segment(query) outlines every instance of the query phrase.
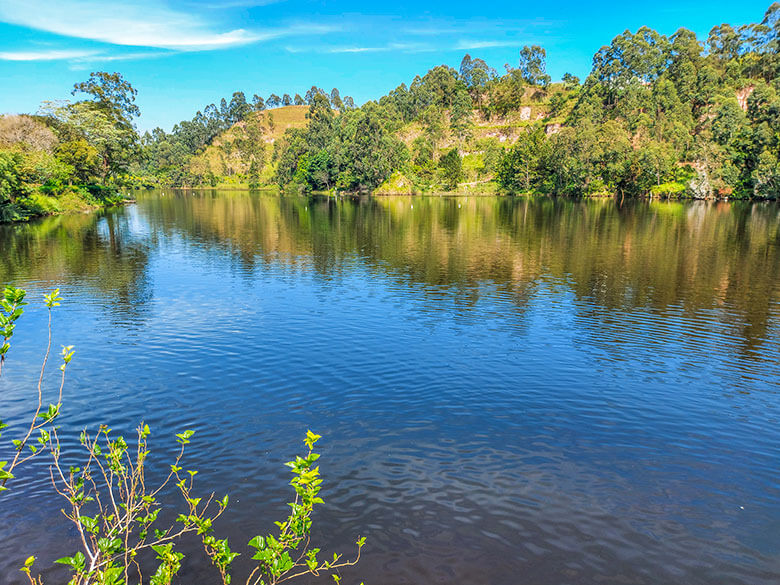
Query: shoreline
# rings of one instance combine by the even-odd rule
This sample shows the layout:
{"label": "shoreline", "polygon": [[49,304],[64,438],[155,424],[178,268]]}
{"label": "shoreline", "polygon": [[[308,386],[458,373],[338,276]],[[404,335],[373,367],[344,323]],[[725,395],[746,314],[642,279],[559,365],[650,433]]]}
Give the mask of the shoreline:
{"label": "shoreline", "polygon": [[[703,198],[684,196],[637,195],[622,197],[618,194],[565,195],[531,192],[513,193],[467,191],[388,192],[343,191],[334,193],[333,191],[311,191],[299,195],[310,195],[334,197],[348,196],[353,197],[476,197],[484,198],[521,197],[533,196],[544,197],[556,197],[574,199],[601,199],[663,201],[674,201],[753,202],[780,202],[779,198],[757,197],[742,198],[723,196],[716,196]],[[220,191],[243,192],[261,191],[266,192],[273,191],[282,196],[288,194],[277,186],[269,185],[258,187],[250,187],[246,185],[235,185],[228,187],[193,186],[181,187],[172,186],[147,189],[139,189],[147,191],[160,190],[197,191]]]}

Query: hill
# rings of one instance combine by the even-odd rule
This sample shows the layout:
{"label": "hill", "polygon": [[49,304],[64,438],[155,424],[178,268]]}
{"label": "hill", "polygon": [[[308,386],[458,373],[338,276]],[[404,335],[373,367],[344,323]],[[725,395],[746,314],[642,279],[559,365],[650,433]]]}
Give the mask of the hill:
{"label": "hill", "polygon": [[499,74],[484,61],[466,54],[457,70],[443,64],[357,109],[335,89],[328,93],[316,86],[294,101],[302,106],[265,110],[265,106],[291,102],[289,95],[255,99],[250,107],[241,92],[176,127],[171,134],[160,133],[148,140],[145,171],[166,184],[272,184],[297,191],[328,190],[383,193],[456,192],[548,193],[581,196],[624,196],[780,198],[780,3],[774,3],[759,23],[735,27],[725,24],[713,28],[705,40],[683,27],[669,37],[647,27],[622,33],[595,53],[591,73],[583,81],[567,73],[555,84],[546,73],[546,52],[541,46],[526,46],[520,51],[518,64]]}
{"label": "hill", "polygon": [[268,184],[272,183],[273,165],[269,162],[272,157],[274,144],[290,129],[304,128],[307,123],[306,116],[309,106],[283,106],[276,109],[250,113],[246,118],[236,123],[232,127],[216,136],[202,153],[195,155],[189,162],[189,171],[193,176],[213,177],[218,184],[246,184],[251,180],[261,184]]}

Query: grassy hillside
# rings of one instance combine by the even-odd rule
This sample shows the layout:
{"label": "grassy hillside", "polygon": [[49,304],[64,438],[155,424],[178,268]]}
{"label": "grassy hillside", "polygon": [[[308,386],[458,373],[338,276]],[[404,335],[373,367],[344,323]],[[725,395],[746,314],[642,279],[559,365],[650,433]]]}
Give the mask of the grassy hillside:
{"label": "grassy hillside", "polygon": [[[433,134],[433,160],[446,150],[456,148],[463,158],[463,175],[458,187],[459,191],[492,193],[495,189],[491,182],[495,160],[503,149],[512,145],[531,127],[542,124],[550,132],[555,132],[573,107],[575,93],[558,83],[544,88],[527,87],[508,112],[487,116],[482,110],[474,109],[469,115],[464,134],[458,136],[451,128],[451,110],[443,109],[434,112],[434,119],[416,120],[401,125],[393,132],[413,157],[420,138],[428,138]],[[287,130],[306,128],[309,106],[286,106],[254,113],[218,135],[204,151],[190,159],[189,170],[194,176],[213,177],[212,184],[216,186],[247,186],[250,182],[259,186],[272,184],[276,165],[272,159],[274,144],[282,138]],[[433,177],[423,178],[415,176],[407,170],[394,173],[376,192],[415,192],[440,190]],[[559,112],[551,115],[550,101],[554,95],[564,96],[566,100]]]}
{"label": "grassy hillside", "polygon": [[217,136],[205,150],[190,160],[189,169],[192,174],[198,176],[213,176],[217,185],[229,185],[248,184],[251,174],[255,173],[255,180],[261,184],[270,184],[273,173],[273,166],[271,160],[275,142],[281,138],[288,129],[303,128],[307,125],[306,115],[309,106],[286,106],[270,110],[251,113],[246,119],[239,122]]}

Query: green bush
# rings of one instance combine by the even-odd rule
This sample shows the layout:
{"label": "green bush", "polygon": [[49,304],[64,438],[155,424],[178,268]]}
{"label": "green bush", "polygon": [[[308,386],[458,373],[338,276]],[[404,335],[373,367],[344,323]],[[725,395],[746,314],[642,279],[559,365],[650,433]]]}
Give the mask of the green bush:
{"label": "green bush", "polygon": [[651,194],[655,196],[676,197],[681,197],[686,193],[687,189],[686,184],[676,181],[668,182],[652,186],[650,190]]}

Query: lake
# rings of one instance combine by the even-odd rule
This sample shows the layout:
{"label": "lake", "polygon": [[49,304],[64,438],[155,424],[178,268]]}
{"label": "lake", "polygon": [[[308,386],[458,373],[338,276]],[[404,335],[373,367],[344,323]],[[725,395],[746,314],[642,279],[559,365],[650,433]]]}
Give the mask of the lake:
{"label": "lake", "polygon": [[[302,451],[306,429],[319,433],[325,503],[315,515],[314,542],[325,550],[350,552],[358,534],[368,539],[360,565],[343,572],[344,583],[391,584],[776,584],[780,577],[780,208],[777,204],[494,198],[393,197],[353,199],[282,197],[263,193],[165,191],[138,194],[137,204],[92,214],[48,218],[25,225],[0,225],[0,281],[28,289],[32,303],[20,321],[1,384],[1,417],[17,426],[29,416],[46,332],[41,293],[59,286],[65,299],[54,315],[54,343],[77,346],[66,384],[62,425],[65,448],[76,448],[79,429],[105,423],[128,436],[142,419],[151,425],[154,475],[165,473],[176,447],[174,432],[196,430],[186,458],[202,492],[230,493],[231,505],[217,527],[240,552],[250,537],[271,532],[291,497],[285,462]],[[57,516],[62,503],[51,490],[44,459],[24,469],[0,508],[0,584],[22,583],[18,567],[33,553],[40,568],[76,551],[75,533]],[[217,583],[217,575],[189,541],[181,583]],[[237,559],[234,583],[244,583],[248,554]],[[48,583],[64,582],[62,570],[44,571]]]}

